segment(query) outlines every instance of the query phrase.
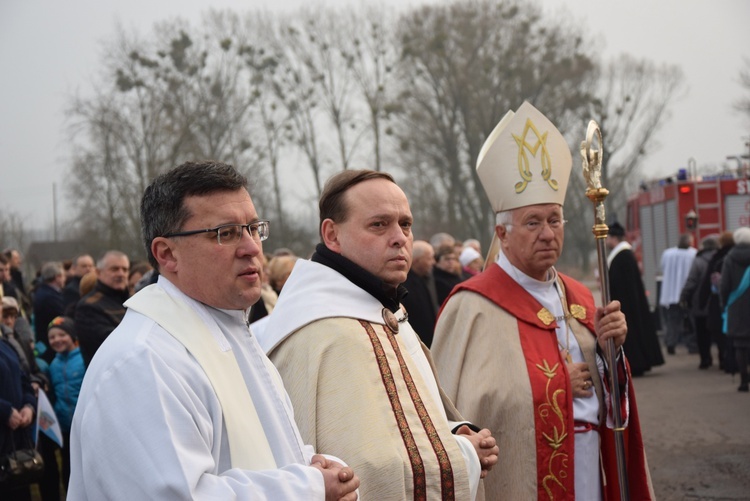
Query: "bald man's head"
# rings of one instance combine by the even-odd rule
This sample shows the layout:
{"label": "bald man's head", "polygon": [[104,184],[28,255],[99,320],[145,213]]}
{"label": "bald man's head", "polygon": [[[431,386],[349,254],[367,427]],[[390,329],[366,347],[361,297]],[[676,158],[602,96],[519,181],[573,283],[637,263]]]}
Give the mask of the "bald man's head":
{"label": "bald man's head", "polygon": [[414,273],[421,277],[425,277],[429,275],[435,263],[434,252],[432,245],[428,242],[419,240],[413,242],[413,249],[412,253],[413,257],[412,267],[411,268]]}

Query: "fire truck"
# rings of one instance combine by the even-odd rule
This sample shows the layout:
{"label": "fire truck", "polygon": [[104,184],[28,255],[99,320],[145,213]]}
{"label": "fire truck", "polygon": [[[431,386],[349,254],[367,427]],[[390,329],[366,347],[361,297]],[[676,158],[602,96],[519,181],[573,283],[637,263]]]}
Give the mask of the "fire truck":
{"label": "fire truck", "polygon": [[626,237],[632,246],[643,272],[643,280],[652,308],[657,304],[661,254],[667,248],[676,246],[680,234],[688,232],[693,233],[697,246],[703,238],[750,225],[750,178],[746,172],[737,175],[691,176],[686,169],[681,169],[676,176],[642,183],[637,194],[630,197],[627,202]]}

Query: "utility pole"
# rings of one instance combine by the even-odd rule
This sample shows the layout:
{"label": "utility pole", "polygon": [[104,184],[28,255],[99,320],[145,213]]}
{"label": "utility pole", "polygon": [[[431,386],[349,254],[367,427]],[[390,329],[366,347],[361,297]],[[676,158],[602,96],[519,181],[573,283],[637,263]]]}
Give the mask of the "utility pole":
{"label": "utility pole", "polygon": [[54,243],[58,241],[57,222],[57,204],[56,187],[56,183],[53,183],[53,239]]}

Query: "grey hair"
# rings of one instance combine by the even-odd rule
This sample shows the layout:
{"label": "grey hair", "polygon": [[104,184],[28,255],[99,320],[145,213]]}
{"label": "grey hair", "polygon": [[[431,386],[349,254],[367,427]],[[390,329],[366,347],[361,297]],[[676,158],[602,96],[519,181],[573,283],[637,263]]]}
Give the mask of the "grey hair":
{"label": "grey hair", "polygon": [[496,226],[503,226],[506,228],[506,232],[510,232],[512,227],[512,219],[515,208],[514,209],[508,210],[496,213]]}
{"label": "grey hair", "polygon": [[120,251],[116,250],[110,250],[105,252],[97,262],[95,267],[99,270],[103,270],[105,266],[105,261],[108,257],[112,256],[118,258],[129,258],[126,254]]}
{"label": "grey hair", "polygon": [[49,283],[53,281],[56,277],[63,274],[64,272],[62,265],[58,262],[48,262],[43,264],[40,273],[41,278],[45,283]]}
{"label": "grey hair", "polygon": [[741,227],[734,231],[733,237],[735,244],[746,244],[750,243],[750,227]]}
{"label": "grey hair", "polygon": [[435,250],[445,245],[455,245],[455,238],[451,235],[445,232],[441,232],[435,234],[431,237],[429,242]]}

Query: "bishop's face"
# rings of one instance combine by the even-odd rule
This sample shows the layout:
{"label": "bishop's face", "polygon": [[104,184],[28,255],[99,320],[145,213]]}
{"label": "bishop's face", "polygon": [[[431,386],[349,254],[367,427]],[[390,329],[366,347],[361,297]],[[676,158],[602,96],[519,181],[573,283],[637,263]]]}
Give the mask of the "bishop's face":
{"label": "bishop's face", "polygon": [[520,208],[513,210],[511,228],[501,225],[496,226],[496,231],[501,243],[504,254],[513,265],[527,275],[535,279],[542,281],[546,279],[547,273],[556,263],[562,251],[564,235],[564,223],[561,205],[556,204],[539,204]]}

